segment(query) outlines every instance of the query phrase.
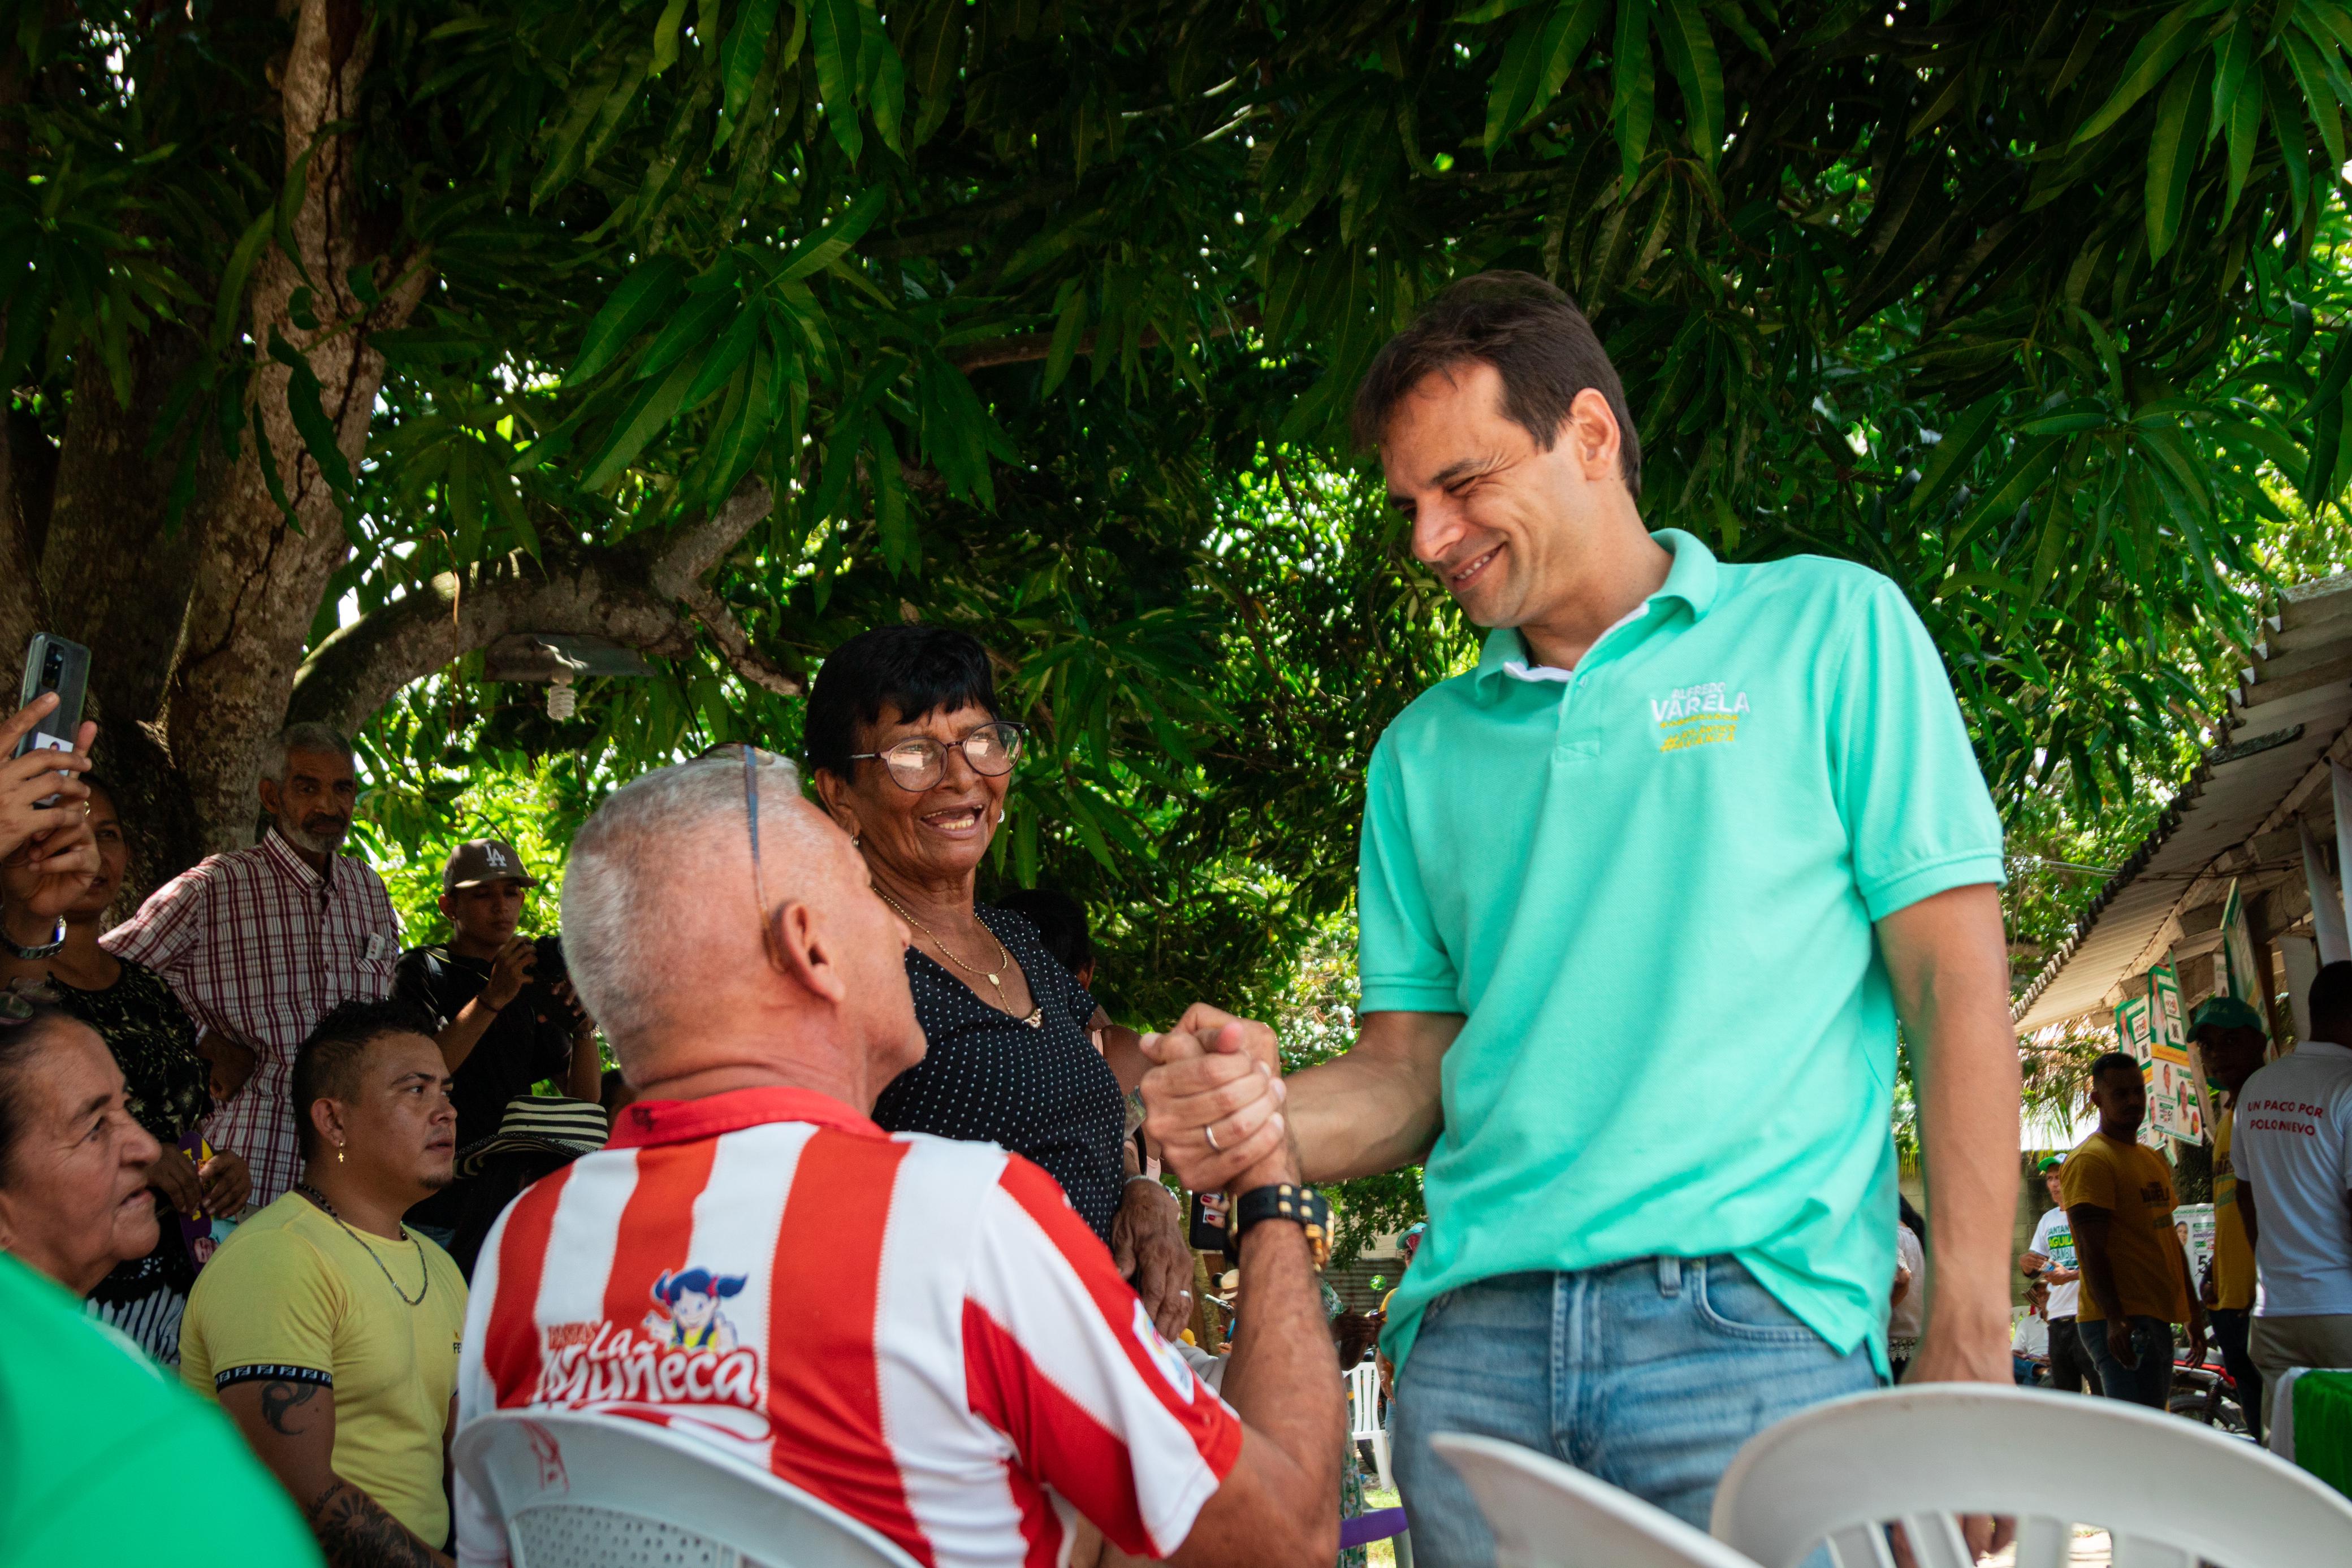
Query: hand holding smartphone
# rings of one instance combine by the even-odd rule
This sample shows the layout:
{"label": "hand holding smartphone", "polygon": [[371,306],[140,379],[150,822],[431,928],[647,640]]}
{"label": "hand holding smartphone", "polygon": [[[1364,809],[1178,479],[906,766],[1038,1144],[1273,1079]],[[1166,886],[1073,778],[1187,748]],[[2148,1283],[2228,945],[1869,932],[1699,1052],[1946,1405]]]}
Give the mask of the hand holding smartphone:
{"label": "hand holding smartphone", "polygon": [[[0,857],[14,856],[29,842],[36,862],[79,853],[87,811],[80,804],[88,790],[75,776],[88,769],[95,727],[81,720],[89,665],[89,651],[52,633],[39,633],[29,643],[18,711],[0,726],[0,747],[8,759],[0,765]],[[60,835],[61,829],[79,831]]]}

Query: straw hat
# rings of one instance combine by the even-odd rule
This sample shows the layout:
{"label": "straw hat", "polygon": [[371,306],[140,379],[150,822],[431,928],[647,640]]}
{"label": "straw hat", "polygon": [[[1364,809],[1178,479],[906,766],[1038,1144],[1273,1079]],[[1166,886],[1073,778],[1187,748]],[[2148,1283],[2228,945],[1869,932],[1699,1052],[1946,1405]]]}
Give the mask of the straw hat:
{"label": "straw hat", "polygon": [[560,1096],[523,1095],[508,1102],[498,1132],[458,1151],[455,1174],[461,1178],[478,1175],[488,1159],[499,1154],[520,1151],[549,1152],[573,1157],[603,1148],[610,1133],[604,1108],[593,1103]]}

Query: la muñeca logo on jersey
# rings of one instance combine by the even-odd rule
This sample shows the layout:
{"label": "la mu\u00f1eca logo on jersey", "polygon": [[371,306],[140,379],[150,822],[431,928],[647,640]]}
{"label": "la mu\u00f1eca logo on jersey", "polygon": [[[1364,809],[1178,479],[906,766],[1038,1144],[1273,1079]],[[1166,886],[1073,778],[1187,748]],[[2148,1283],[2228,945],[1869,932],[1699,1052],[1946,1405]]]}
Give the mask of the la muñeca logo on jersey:
{"label": "la mu\u00f1eca logo on jersey", "polygon": [[1649,698],[1650,713],[1660,737],[1659,751],[1669,752],[1736,741],[1739,727],[1751,712],[1747,693],[1728,691],[1725,682],[1715,680],[1677,688],[1662,697]]}
{"label": "la mu\u00f1eca logo on jersey", "polygon": [[760,1350],[743,1343],[720,1304],[743,1290],[747,1277],[691,1268],[663,1271],[650,1291],[654,1309],[634,1327],[597,1319],[545,1325],[535,1404],[698,1423],[750,1441],[763,1439],[770,1431]]}

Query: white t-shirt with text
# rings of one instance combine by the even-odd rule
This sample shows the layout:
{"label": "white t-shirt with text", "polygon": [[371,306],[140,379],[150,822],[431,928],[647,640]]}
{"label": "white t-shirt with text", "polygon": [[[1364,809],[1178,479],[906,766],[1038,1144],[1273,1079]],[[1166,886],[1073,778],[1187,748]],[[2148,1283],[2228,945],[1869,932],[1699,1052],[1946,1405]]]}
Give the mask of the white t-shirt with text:
{"label": "white t-shirt with text", "polygon": [[[2053,1207],[2039,1220],[2029,1249],[2049,1260],[2051,1267],[2077,1272],[2079,1264],[2068,1218],[2063,1207]],[[2052,1285],[2047,1308],[2047,1318],[2057,1320],[2076,1316],[2080,1280]]]}
{"label": "white t-shirt with text", "polygon": [[2247,1081],[2235,1110],[2232,1156],[2242,1195],[2249,1186],[2253,1191],[2257,1263],[2264,1293],[2260,1314],[2273,1317],[2352,1313],[2352,1049],[2327,1041],[2305,1041],[2289,1054],[2260,1069]]}

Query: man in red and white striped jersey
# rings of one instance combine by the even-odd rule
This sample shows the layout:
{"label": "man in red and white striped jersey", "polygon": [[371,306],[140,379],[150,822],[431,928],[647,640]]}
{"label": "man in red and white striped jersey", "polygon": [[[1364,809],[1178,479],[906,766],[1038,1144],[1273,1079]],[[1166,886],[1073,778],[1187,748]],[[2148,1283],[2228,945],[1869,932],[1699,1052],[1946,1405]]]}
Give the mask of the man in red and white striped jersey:
{"label": "man in red and white striped jersey", "polygon": [[[1341,1390],[1302,1228],[1268,1218],[1240,1241],[1252,1312],[1218,1395],[1195,1379],[1048,1175],[993,1145],[883,1133],[866,1116],[878,1091],[925,1051],[903,968],[908,931],[872,891],[850,840],[802,800],[791,767],[723,758],[664,769],[617,791],[579,833],[565,876],[562,931],[571,977],[640,1097],[621,1113],[610,1144],[526,1191],[486,1241],[475,1277],[459,1374],[459,1424],[493,1408],[563,1407],[646,1419],[709,1443],[716,1460],[757,1466],[873,1526],[929,1568],[1048,1568],[1066,1560],[1079,1515],[1124,1552],[1223,1568],[1324,1568],[1336,1553]],[[508,1562],[500,1522],[460,1479],[456,1501],[461,1564]],[[1235,1188],[1296,1180],[1280,1152]],[[1162,1056],[1200,1051],[1200,1042],[1171,1034],[1155,1043]]]}

